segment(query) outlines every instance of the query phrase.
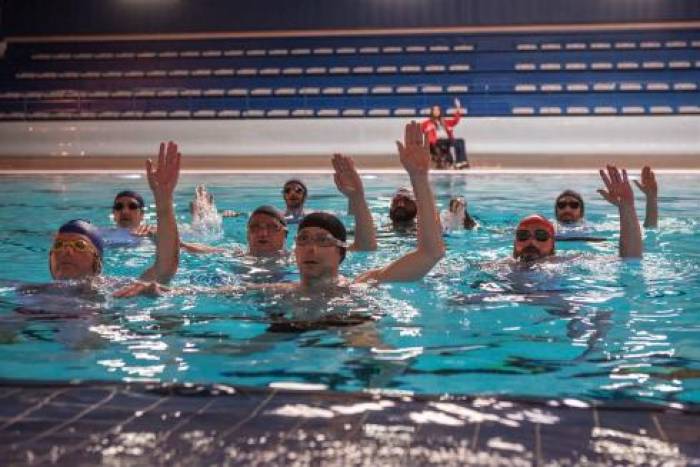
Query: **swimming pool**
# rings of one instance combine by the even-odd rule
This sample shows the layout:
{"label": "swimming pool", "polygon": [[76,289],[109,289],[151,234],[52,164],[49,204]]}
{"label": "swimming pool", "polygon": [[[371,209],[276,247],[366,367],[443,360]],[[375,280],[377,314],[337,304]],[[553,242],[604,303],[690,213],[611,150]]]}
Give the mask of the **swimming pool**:
{"label": "swimming pool", "polygon": [[[255,295],[226,297],[205,295],[122,300],[86,298],[65,299],[18,296],[13,282],[48,282],[47,254],[53,232],[64,221],[78,216],[108,226],[112,196],[123,188],[137,189],[152,203],[144,178],[138,175],[99,175],[3,176],[0,191],[0,316],[6,323],[0,346],[0,378],[24,380],[97,380],[220,383],[236,385],[264,386],[294,383],[340,391],[380,389],[426,394],[474,394],[641,401],[667,404],[700,402],[700,327],[696,315],[700,307],[700,175],[660,174],[660,230],[645,233],[645,259],[639,263],[616,260],[617,212],[594,192],[600,185],[597,175],[592,173],[563,175],[503,174],[432,175],[432,181],[441,211],[452,195],[464,195],[483,228],[446,237],[447,255],[425,280],[418,283],[385,285],[339,304],[279,303],[279,297]],[[585,253],[575,260],[517,278],[496,261],[511,255],[513,226],[525,213],[540,212],[551,218],[554,196],[565,188],[575,188],[585,196],[587,219],[610,241],[601,243],[560,242],[557,254]],[[273,202],[281,206],[280,191],[285,175],[191,175],[182,175],[176,194],[177,214],[182,223],[190,222],[187,208],[196,184],[204,183],[215,196],[218,208],[250,212],[257,205]],[[387,206],[394,189],[409,182],[402,175],[366,174],[364,178],[367,198],[380,232],[378,252],[350,254],[341,267],[347,277],[384,263],[413,247],[414,239],[387,231]],[[183,256],[174,284],[206,286],[270,276],[290,280],[298,279],[294,265],[277,265],[274,269],[229,256]],[[379,320],[358,326],[289,333],[270,332],[268,314],[304,308],[339,306],[378,316]],[[112,276],[134,277],[151,263],[154,247],[147,242],[137,247],[108,249],[104,271]],[[302,177],[311,190],[307,208],[335,211],[351,226],[344,197],[335,190],[330,174],[309,174]],[[220,245],[245,244],[245,218],[224,219],[224,236],[191,237]],[[637,211],[643,219],[643,197],[637,192]]]}

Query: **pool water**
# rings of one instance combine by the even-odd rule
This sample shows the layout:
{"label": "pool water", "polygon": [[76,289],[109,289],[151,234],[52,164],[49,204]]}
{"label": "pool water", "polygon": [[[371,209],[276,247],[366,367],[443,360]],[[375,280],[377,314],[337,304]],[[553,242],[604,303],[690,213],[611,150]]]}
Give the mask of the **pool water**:
{"label": "pool water", "polygon": [[[221,296],[206,294],[115,300],[108,296],[50,296],[17,294],[17,283],[49,283],[47,255],[53,233],[62,222],[78,216],[109,227],[113,194],[127,188],[139,191],[152,203],[145,179],[139,175],[41,176],[1,176],[0,191],[0,378],[11,380],[104,380],[215,383],[261,386],[294,383],[340,391],[380,389],[429,394],[475,394],[639,401],[667,404],[700,403],[700,175],[659,174],[660,228],[644,232],[645,257],[641,262],[617,260],[618,212],[594,191],[601,186],[597,174],[554,175],[490,174],[433,175],[432,180],[440,210],[445,209],[451,195],[464,195],[483,228],[446,237],[447,255],[422,282],[385,285],[329,301],[256,294]],[[610,239],[603,243],[558,242],[556,253],[573,259],[532,272],[514,273],[501,261],[511,255],[513,228],[519,218],[535,211],[551,217],[555,195],[567,187],[581,191],[586,201],[586,217],[597,233]],[[215,196],[218,208],[249,212],[260,204],[282,204],[280,188],[287,176],[267,175],[183,175],[176,191],[176,210],[180,223],[189,223],[188,205],[197,184],[204,183]],[[248,281],[299,279],[294,263],[269,265],[227,255],[199,256],[184,253],[173,285],[206,287]],[[347,277],[384,264],[414,247],[415,239],[386,230],[389,199],[396,187],[409,184],[406,175],[363,175],[367,198],[379,232],[378,252],[350,253],[340,269]],[[378,318],[360,325],[277,333],[270,326],[270,315],[316,315],[339,309]],[[106,249],[105,275],[126,278],[139,275],[153,260],[154,247],[148,240],[136,246]],[[331,175],[311,174],[302,177],[311,190],[306,210],[335,211],[352,228],[344,197],[336,191]],[[245,245],[245,216],[223,220],[223,235],[188,231],[189,239],[225,246]],[[644,198],[637,191],[637,210],[643,222]],[[293,226],[287,241],[291,249],[295,231]]]}

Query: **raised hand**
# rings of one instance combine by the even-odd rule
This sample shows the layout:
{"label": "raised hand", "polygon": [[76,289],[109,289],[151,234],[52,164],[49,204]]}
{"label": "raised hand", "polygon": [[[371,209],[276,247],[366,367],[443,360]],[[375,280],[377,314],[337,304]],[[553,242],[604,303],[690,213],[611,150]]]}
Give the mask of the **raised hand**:
{"label": "raised hand", "polygon": [[650,166],[644,166],[642,170],[641,177],[641,182],[634,179],[634,182],[639,189],[648,197],[656,197],[658,192],[658,188],[656,180],[655,175]]}
{"label": "raised hand", "polygon": [[599,172],[606,188],[597,190],[602,197],[612,204],[619,207],[627,205],[634,205],[634,196],[625,168],[621,173],[617,167],[610,165],[606,165],[607,173],[602,168]]}
{"label": "raised hand", "polygon": [[168,283],[176,272],[179,264],[179,252],[180,244],[173,206],[173,193],[178,181],[180,171],[181,155],[176,144],[171,141],[166,144],[161,143],[156,168],[150,159],[146,161],[146,171],[149,185],[153,193],[155,199],[157,218],[156,255],[155,263],[141,275],[141,279],[150,281],[154,280],[162,284]]}
{"label": "raised hand", "polygon": [[339,191],[349,198],[356,196],[364,196],[364,191],[361,179],[354,165],[354,161],[351,157],[338,154],[333,155],[332,164],[335,171],[334,176],[334,181]]}
{"label": "raised hand", "polygon": [[150,225],[143,224],[136,227],[131,230],[131,234],[138,237],[147,237],[153,235],[155,235],[157,231],[157,227]]}
{"label": "raised hand", "polygon": [[180,170],[181,155],[176,144],[171,141],[166,144],[161,142],[156,168],[153,167],[153,163],[149,158],[146,162],[146,169],[149,185],[156,199],[161,198],[172,198],[173,193],[178,181]]}
{"label": "raised hand", "polygon": [[167,287],[163,286],[156,282],[135,281],[135,282],[116,291],[112,294],[116,298],[128,298],[141,295],[154,296],[159,296],[171,290]]}
{"label": "raised hand", "polygon": [[414,175],[427,174],[429,170],[431,157],[427,137],[423,134],[420,124],[413,121],[405,126],[405,130],[404,143],[396,142],[401,162],[408,173],[412,176]]}

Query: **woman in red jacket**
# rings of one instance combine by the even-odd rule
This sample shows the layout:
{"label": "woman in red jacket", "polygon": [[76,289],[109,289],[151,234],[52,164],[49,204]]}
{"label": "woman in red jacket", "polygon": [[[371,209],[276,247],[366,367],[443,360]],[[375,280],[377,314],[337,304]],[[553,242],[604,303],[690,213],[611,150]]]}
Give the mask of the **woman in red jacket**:
{"label": "woman in red jacket", "polygon": [[427,135],[433,160],[437,168],[444,168],[453,165],[453,159],[450,148],[455,147],[456,163],[455,168],[459,169],[469,167],[469,164],[466,159],[466,153],[463,139],[454,139],[453,128],[460,122],[462,110],[459,100],[455,99],[454,103],[456,109],[453,117],[447,119],[443,118],[440,106],[436,105],[431,108],[431,113],[430,118],[422,122],[421,127],[423,133]]}

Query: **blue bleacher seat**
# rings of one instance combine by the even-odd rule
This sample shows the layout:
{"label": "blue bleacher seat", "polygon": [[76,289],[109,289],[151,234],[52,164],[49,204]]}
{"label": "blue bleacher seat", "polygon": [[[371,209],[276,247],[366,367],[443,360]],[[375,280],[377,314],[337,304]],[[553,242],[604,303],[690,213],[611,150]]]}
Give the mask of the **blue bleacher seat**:
{"label": "blue bleacher seat", "polygon": [[693,30],[598,31],[597,32],[482,34],[437,33],[418,36],[408,35],[225,39],[54,43],[10,43],[3,66],[3,86],[0,95],[0,119],[148,118],[276,118],[420,116],[435,102],[445,105],[458,96],[473,116],[548,115],[638,115],[695,114],[700,103],[700,32]]}

